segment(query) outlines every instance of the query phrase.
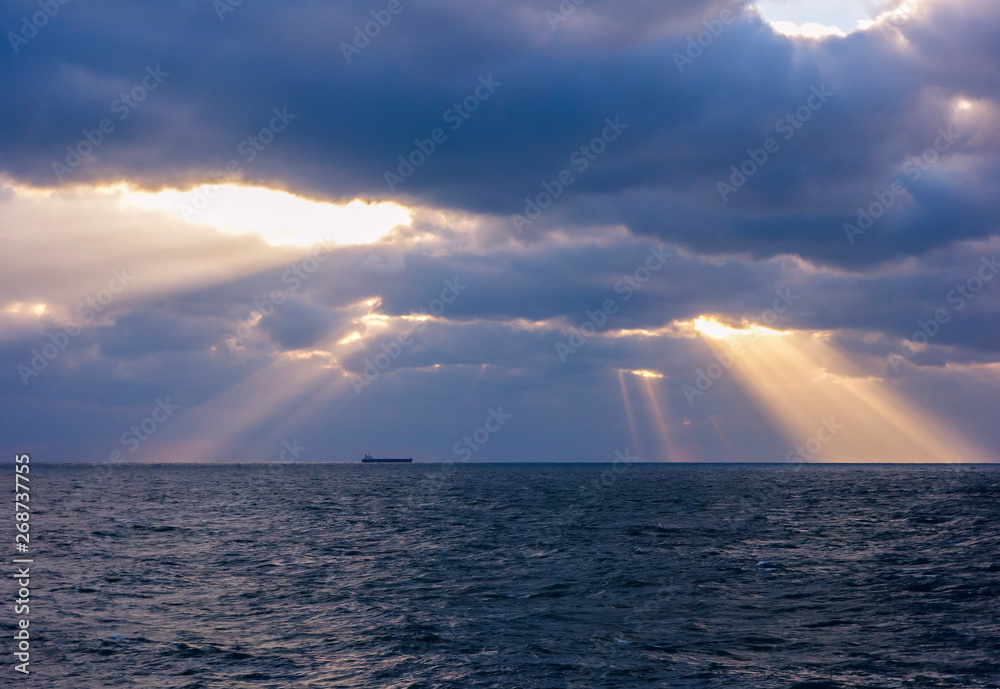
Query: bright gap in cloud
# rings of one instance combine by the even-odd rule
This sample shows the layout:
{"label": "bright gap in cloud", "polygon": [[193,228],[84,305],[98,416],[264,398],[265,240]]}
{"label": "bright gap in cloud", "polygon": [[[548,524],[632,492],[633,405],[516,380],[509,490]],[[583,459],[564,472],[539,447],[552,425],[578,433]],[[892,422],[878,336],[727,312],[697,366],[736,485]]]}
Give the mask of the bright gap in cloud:
{"label": "bright gap in cloud", "polygon": [[31,304],[23,302],[13,302],[6,305],[3,310],[4,312],[18,315],[29,314],[36,316],[43,316],[48,310],[48,305],[44,303],[37,303]]}
{"label": "bright gap in cloud", "polygon": [[912,0],[902,3],[891,0],[759,0],[756,4],[765,20],[778,32],[786,35],[819,38],[827,36],[844,36],[857,30],[871,25],[873,19],[887,12],[897,10],[900,4],[910,6],[916,3]]}
{"label": "bright gap in cloud", "polygon": [[789,334],[787,331],[780,331],[754,324],[749,325],[741,329],[733,328],[709,316],[700,316],[690,324],[694,329],[701,334],[714,339],[723,339],[731,336],[754,334],[772,336]]}
{"label": "bright gap in cloud", "polygon": [[234,234],[258,234],[270,245],[303,247],[325,242],[340,244],[364,244],[376,241],[399,225],[409,225],[412,220],[411,211],[398,204],[389,202],[367,204],[359,200],[343,205],[311,200],[287,192],[261,187],[226,184],[222,185],[204,185],[187,190],[167,189],[156,192],[125,190],[122,199],[123,205],[173,213],[192,223],[203,223]]}
{"label": "bright gap in cloud", "polygon": [[636,370],[620,369],[621,373],[626,373],[644,378],[660,379],[664,377],[662,373],[651,370]]}

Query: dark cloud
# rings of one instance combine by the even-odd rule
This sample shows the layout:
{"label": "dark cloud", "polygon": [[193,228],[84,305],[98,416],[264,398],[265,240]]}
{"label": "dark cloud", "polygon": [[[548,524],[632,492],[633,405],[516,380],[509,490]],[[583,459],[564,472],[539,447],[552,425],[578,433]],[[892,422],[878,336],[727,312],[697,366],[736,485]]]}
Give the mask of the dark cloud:
{"label": "dark cloud", "polygon": [[[410,1],[348,64],[341,46],[386,3],[296,1],[273,7],[245,1],[219,18],[211,2],[192,0],[153,5],[116,1],[66,5],[24,45],[0,51],[0,171],[25,184],[65,187],[39,210],[13,190],[0,186],[0,250],[6,260],[0,347],[4,440],[46,449],[50,459],[96,459],[161,396],[169,395],[185,409],[159,437],[188,449],[226,424],[224,412],[253,399],[231,456],[261,460],[292,433],[318,452],[309,459],[352,459],[380,436],[388,453],[419,446],[423,459],[448,459],[454,439],[474,429],[490,406],[507,405],[517,432],[499,436],[477,459],[607,459],[634,440],[652,460],[662,439],[631,370],[658,371],[667,432],[685,452],[672,458],[781,459],[784,441],[734,379],[722,378],[698,406],[689,405],[680,388],[714,360],[710,348],[677,324],[709,313],[734,326],[760,320],[784,293],[793,301],[773,327],[820,332],[870,376],[999,441],[985,412],[998,398],[992,365],[1000,361],[1000,301],[995,282],[969,283],[997,256],[1000,15],[988,0],[928,0],[921,11],[885,35],[878,27],[842,38],[803,42],[777,34],[754,12],[728,0],[652,3],[589,0],[568,14],[569,3]],[[337,247],[310,277],[293,287],[282,278],[308,251],[268,246],[260,239],[132,211],[115,213],[71,184],[126,181],[154,188],[202,183],[235,159],[244,179],[322,199],[390,199],[418,208],[414,223],[371,245]],[[583,347],[561,362],[556,346],[610,298],[619,308]],[[82,323],[73,313],[125,268],[137,278],[99,317]],[[19,372],[69,319],[82,328],[27,386]],[[390,191],[384,176],[440,127],[446,137],[412,174]],[[725,9],[736,18],[681,70],[675,57]],[[889,358],[943,308],[949,318],[898,368]],[[723,199],[718,186],[771,138],[778,147]],[[664,248],[673,254],[626,298],[616,287]],[[411,339],[358,395],[351,383],[404,335]],[[37,3],[16,1],[0,7],[0,27],[16,32]],[[65,149],[97,136],[104,117],[114,125],[77,167]],[[642,417],[638,439],[627,437],[620,379]],[[536,219],[525,205],[547,189],[559,197]],[[257,151],[247,141],[269,127],[274,141]],[[468,98],[477,109],[465,120],[453,106]],[[133,89],[143,98],[134,108],[121,98]],[[519,232],[510,215],[532,216]],[[57,181],[53,160],[71,167]],[[724,426],[739,442],[729,443],[715,430]],[[276,289],[284,299],[265,308]]]}
{"label": "dark cloud", "polygon": [[183,318],[178,315],[148,308],[142,308],[117,318],[114,325],[99,328],[98,333],[102,355],[112,358],[131,359],[162,352],[200,351],[206,349],[220,334],[219,323],[212,324],[196,318]]}
{"label": "dark cloud", "polygon": [[[991,117],[955,114],[956,97],[975,99],[980,109],[995,110],[997,14],[989,2],[935,2],[899,28],[906,42],[873,29],[841,39],[801,43],[776,34],[753,13],[731,2],[691,1],[662,7],[639,3],[585,3],[552,30],[543,6],[526,3],[404,3],[404,10],[348,64],[340,46],[376,7],[368,3],[283,3],[281,12],[244,2],[220,21],[209,3],[178,2],[156,8],[124,2],[66,8],[27,45],[3,54],[4,85],[0,165],[10,173],[43,185],[56,183],[50,164],[106,116],[117,126],[68,180],[132,178],[153,186],[199,181],[234,158],[248,177],[328,198],[392,198],[506,216],[524,209],[524,200],[570,165],[571,154],[599,134],[605,118],[617,116],[630,127],[574,184],[535,230],[561,222],[619,224],[706,252],[744,251],[762,257],[786,252],[841,265],[859,265],[924,252],[958,239],[984,238],[992,232],[997,214],[995,144],[980,141]],[[942,172],[908,186],[907,206],[880,223],[860,247],[848,244],[841,226],[893,180],[910,157],[921,154],[950,122],[962,135],[942,156]],[[771,135],[782,148],[724,204],[715,186]],[[448,139],[391,194],[382,175],[440,126]],[[680,74],[673,55],[725,8],[738,18]],[[249,163],[236,151],[241,142],[269,124],[273,107],[286,108],[296,119]],[[170,75],[120,122],[111,103],[158,65]],[[445,120],[449,107],[475,92],[480,75],[502,83],[455,132]],[[775,123],[807,102],[814,86],[834,93],[786,142]],[[15,27],[32,3],[7,3],[0,24]]]}

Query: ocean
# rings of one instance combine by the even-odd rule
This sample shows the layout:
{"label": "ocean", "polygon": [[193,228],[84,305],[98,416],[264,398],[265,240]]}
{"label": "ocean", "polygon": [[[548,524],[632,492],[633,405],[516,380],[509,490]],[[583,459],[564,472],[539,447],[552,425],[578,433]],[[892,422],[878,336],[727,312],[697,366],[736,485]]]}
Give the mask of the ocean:
{"label": "ocean", "polygon": [[[1000,686],[1000,467],[951,465],[389,465],[338,464],[78,466],[32,464],[32,675],[22,680],[6,667],[4,686],[186,688],[456,688],[717,687],[806,689]],[[8,640],[17,629],[5,619]]]}

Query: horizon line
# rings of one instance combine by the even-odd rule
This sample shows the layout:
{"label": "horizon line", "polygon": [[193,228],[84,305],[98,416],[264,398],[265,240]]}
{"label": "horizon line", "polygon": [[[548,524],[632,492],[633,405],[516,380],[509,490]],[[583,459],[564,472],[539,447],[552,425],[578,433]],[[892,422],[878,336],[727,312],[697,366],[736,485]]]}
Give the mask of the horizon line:
{"label": "horizon line", "polygon": [[[1000,460],[987,461],[924,462],[914,461],[886,462],[859,461],[855,462],[808,462],[752,461],[735,462],[731,461],[687,461],[681,462],[659,461],[639,461],[626,463],[630,465],[709,466],[744,466],[748,465],[785,466],[968,466],[983,466],[1000,465]],[[110,464],[114,466],[264,466],[277,465],[286,466],[347,465],[370,466],[358,460],[350,461],[298,461],[294,462],[264,461],[248,462],[240,461],[192,462],[179,461],[173,462],[124,462],[90,461],[68,462],[35,460],[35,464],[43,464],[49,466],[89,466]],[[524,461],[468,462],[444,460],[442,461],[414,461],[410,463],[398,463],[406,466],[451,464],[488,466],[501,465],[615,465],[623,462],[605,461]],[[13,466],[15,462],[2,462]],[[397,465],[394,463],[384,463],[384,465]],[[383,466],[382,462],[376,466]]]}

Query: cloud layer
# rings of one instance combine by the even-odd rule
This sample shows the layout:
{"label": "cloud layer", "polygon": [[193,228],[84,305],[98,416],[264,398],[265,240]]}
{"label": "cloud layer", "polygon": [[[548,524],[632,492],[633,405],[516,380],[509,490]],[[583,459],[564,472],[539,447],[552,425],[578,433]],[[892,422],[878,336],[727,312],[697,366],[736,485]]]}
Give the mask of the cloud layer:
{"label": "cloud layer", "polygon": [[[153,7],[130,2],[64,6],[26,39],[37,3],[12,2],[0,9],[0,25],[17,35],[0,55],[0,171],[7,181],[0,198],[4,290],[0,303],[0,367],[6,450],[38,446],[54,461],[96,460],[121,447],[120,435],[167,395],[182,408],[130,460],[262,460],[294,436],[310,448],[310,460],[349,459],[373,447],[447,460],[454,440],[478,426],[488,408],[501,404],[514,416],[476,460],[607,460],[631,442],[650,459],[781,460],[789,442],[736,377],[723,376],[693,404],[683,388],[716,359],[691,323],[705,314],[734,327],[774,314],[773,329],[813,334],[852,360],[852,377],[872,380],[921,406],[989,448],[1000,438],[984,410],[997,403],[1000,358],[997,291],[997,77],[1000,13],[986,0],[928,0],[907,16],[842,37],[797,40],[775,32],[747,2],[693,0],[661,6],[638,3],[429,2],[228,4],[189,1]],[[374,243],[352,246],[280,247],[169,213],[130,206],[122,182],[151,191],[223,181],[267,186],[317,201],[397,201],[414,217]],[[616,307],[570,355],[558,348],[610,299]],[[671,254],[651,270],[650,251]]]}

